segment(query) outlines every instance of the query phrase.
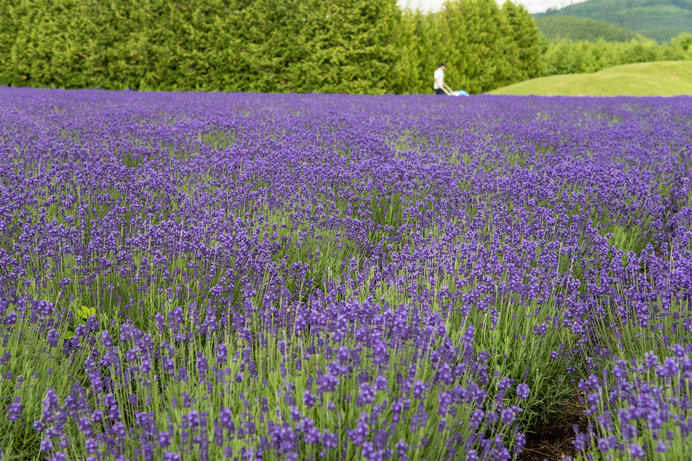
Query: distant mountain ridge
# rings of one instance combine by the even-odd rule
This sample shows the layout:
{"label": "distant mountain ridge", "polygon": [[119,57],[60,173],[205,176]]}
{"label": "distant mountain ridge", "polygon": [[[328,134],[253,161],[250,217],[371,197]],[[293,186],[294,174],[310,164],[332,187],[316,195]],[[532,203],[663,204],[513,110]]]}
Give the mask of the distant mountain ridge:
{"label": "distant mountain ridge", "polygon": [[617,25],[609,22],[573,16],[544,16],[534,18],[536,25],[541,33],[547,38],[551,40],[559,38],[563,38],[575,40],[597,41],[601,39],[608,41],[624,42],[641,37],[641,35]]}
{"label": "distant mountain ridge", "polygon": [[683,32],[692,33],[692,0],[587,0],[586,2],[575,4],[556,10],[550,10],[533,16],[537,18],[546,17],[573,16],[609,22],[624,28],[662,42],[667,41]]}

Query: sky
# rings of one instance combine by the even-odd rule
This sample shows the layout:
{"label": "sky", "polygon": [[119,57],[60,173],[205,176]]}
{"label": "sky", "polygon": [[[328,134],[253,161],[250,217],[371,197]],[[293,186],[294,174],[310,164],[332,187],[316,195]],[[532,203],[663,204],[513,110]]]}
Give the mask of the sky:
{"label": "sky", "polygon": [[[521,4],[527,9],[529,13],[537,13],[542,12],[550,8],[560,8],[571,4],[580,3],[586,0],[514,0],[515,3]],[[420,8],[424,11],[437,11],[441,8],[445,0],[397,0],[401,6],[406,6],[407,4],[413,8]],[[498,0],[498,4],[502,4],[504,0]]]}

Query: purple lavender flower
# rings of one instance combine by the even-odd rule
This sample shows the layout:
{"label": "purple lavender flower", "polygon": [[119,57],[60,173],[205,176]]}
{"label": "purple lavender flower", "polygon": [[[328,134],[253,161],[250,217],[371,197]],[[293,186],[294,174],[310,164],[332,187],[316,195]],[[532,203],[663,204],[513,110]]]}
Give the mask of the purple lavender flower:
{"label": "purple lavender flower", "polygon": [[[462,103],[431,102],[422,96],[368,98],[342,95],[153,93],[0,88],[0,267],[0,321],[3,325],[2,381],[23,398],[41,380],[69,379],[81,385],[47,391],[35,428],[46,456],[85,451],[91,458],[185,458],[298,459],[305,447],[325,458],[405,459],[416,450],[431,458],[512,459],[524,448],[523,426],[531,423],[539,395],[547,405],[558,404],[540,375],[549,374],[556,386],[567,386],[583,362],[589,376],[578,384],[591,426],[574,438],[580,456],[642,457],[641,451],[663,449],[673,458],[677,437],[692,434],[691,403],[685,392],[692,374],[689,315],[690,205],[684,154],[690,139],[689,98],[663,100],[475,97]],[[16,365],[19,351],[51,364],[29,374]],[[26,424],[27,409],[7,398],[7,423]],[[516,328],[516,353],[502,352],[503,328]],[[546,363],[515,363],[524,354],[544,358]],[[633,358],[640,344],[657,351]],[[444,441],[419,430],[438,427]],[[513,386],[523,409],[513,404]]]}
{"label": "purple lavender flower", "polygon": [[645,455],[645,453],[641,446],[638,444],[631,444],[629,448],[629,452],[633,459],[644,459]]}
{"label": "purple lavender flower", "polygon": [[368,405],[373,403],[375,399],[376,392],[374,387],[367,383],[363,383],[360,387],[359,397],[358,398],[359,402],[359,406]]}
{"label": "purple lavender flower", "polygon": [[305,405],[309,408],[311,408],[315,405],[316,401],[316,397],[308,390],[307,389],[304,393],[303,397],[303,401]]}
{"label": "purple lavender flower", "polygon": [[41,451],[46,452],[53,450],[53,445],[50,438],[47,437],[42,439],[40,447]]}
{"label": "purple lavender flower", "polygon": [[499,381],[498,386],[498,390],[503,391],[509,389],[512,383],[510,378],[506,377],[504,377]]}
{"label": "purple lavender flower", "polygon": [[519,399],[524,399],[528,398],[530,391],[529,386],[525,383],[520,383],[517,387],[516,392],[517,390],[517,395]]}
{"label": "purple lavender flower", "polygon": [[21,397],[17,396],[12,403],[7,406],[7,411],[9,421],[14,421],[20,418],[24,407],[20,402],[20,398]]}
{"label": "purple lavender flower", "polygon": [[164,461],[180,461],[180,458],[181,460],[180,454],[173,452],[169,451],[165,451],[164,455],[163,457]]}
{"label": "purple lavender flower", "polygon": [[514,421],[518,413],[522,411],[520,407],[514,405],[507,408],[502,411],[501,418],[503,424],[510,426]]}

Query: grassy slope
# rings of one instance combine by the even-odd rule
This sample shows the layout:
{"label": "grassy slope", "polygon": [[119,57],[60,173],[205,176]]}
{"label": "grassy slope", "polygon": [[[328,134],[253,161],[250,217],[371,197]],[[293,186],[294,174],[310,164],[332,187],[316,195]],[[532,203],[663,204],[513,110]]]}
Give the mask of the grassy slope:
{"label": "grassy slope", "polygon": [[625,42],[629,40],[637,38],[639,34],[614,24],[599,20],[570,16],[544,16],[534,18],[536,24],[542,34],[549,39],[555,39],[559,37],[575,40],[580,40],[597,41],[601,39],[608,41],[616,41]]}
{"label": "grassy slope", "polygon": [[667,41],[681,33],[692,31],[692,3],[687,0],[589,0],[582,3],[575,4],[561,9],[549,11],[536,17],[575,16],[606,21],[652,38],[661,42]]}
{"label": "grassy slope", "polygon": [[662,62],[641,63],[618,66],[610,68],[594,73],[550,76],[522,82],[492,91],[493,94],[509,94],[526,95],[530,94],[545,95],[600,96],[630,95],[635,96],[670,96],[684,94],[692,94],[692,61],[666,61]]}

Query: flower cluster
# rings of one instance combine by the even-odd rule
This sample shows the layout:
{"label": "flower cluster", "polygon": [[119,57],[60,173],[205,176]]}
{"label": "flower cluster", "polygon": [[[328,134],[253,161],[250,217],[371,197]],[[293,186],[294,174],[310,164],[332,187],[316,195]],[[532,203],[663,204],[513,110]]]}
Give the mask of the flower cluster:
{"label": "flower cluster", "polygon": [[15,457],[59,459],[513,459],[522,453],[529,432],[547,422],[581,394],[591,426],[574,437],[579,457],[618,452],[633,457],[686,454],[690,431],[689,393],[692,274],[692,215],[688,169],[692,121],[690,98],[561,98],[380,96],[151,93],[0,88],[0,451]]}
{"label": "flower cluster", "polygon": [[677,453],[687,453],[691,450],[692,430],[692,361],[690,357],[692,346],[675,344],[670,355],[660,359],[651,351],[641,359],[628,362],[617,359],[612,367],[604,369],[601,376],[592,375],[580,382],[579,387],[584,397],[587,413],[597,423],[589,426],[587,433],[577,432],[575,445],[581,457],[602,453],[618,454],[633,459],[653,459],[659,452],[663,457],[671,445],[673,456]]}

